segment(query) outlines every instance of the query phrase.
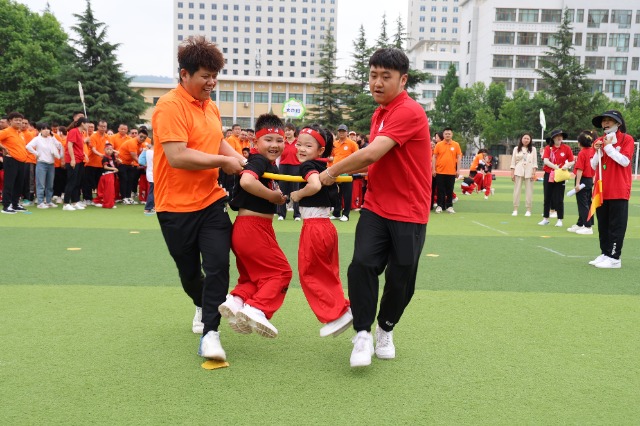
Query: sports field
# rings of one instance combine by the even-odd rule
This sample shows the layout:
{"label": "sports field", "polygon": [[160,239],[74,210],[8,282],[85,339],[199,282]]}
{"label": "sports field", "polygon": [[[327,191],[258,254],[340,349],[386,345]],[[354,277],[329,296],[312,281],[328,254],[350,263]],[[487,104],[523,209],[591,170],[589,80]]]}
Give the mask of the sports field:
{"label": "sports field", "polygon": [[[455,207],[457,214],[432,214],[414,298],[395,331],[396,360],[376,360],[366,369],[349,368],[352,330],[336,338],[319,338],[319,324],[306,304],[297,279],[297,241],[301,222],[274,222],[278,239],[295,271],[285,303],[272,321],[281,334],[274,340],[235,334],[223,323],[220,334],[231,367],[210,371],[201,368],[202,359],[196,354],[199,337],[191,332],[193,306],[180,287],[175,267],[166,249],[155,217],[142,215],[142,206],[118,206],[117,211],[88,207],[86,211],[62,212],[61,208],[0,217],[0,425],[42,424],[389,425],[412,424],[638,424],[640,417],[640,187],[636,180],[620,270],[600,270],[586,264],[599,254],[597,236],[576,235],[565,231],[577,218],[575,199],[566,197],[565,227],[537,226],[542,208],[542,183],[536,182],[533,217],[511,217],[511,180],[501,176],[494,183],[497,194],[486,201],[480,194],[462,197]],[[345,286],[358,212],[354,212],[349,223],[336,223],[340,236],[341,268]],[[237,276],[232,257],[232,286]]]}

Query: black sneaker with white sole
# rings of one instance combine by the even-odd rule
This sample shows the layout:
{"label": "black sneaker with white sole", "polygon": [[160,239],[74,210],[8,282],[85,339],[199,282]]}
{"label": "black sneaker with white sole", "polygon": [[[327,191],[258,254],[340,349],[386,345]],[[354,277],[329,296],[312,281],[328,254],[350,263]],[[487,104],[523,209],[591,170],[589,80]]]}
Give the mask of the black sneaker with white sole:
{"label": "black sneaker with white sole", "polygon": [[16,214],[17,212],[10,207],[6,207],[2,209],[1,213],[6,214]]}

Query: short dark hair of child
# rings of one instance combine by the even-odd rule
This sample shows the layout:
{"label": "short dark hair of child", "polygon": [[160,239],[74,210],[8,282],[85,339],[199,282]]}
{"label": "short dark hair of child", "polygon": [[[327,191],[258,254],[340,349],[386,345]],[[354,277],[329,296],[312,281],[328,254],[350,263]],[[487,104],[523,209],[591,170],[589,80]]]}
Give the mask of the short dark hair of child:
{"label": "short dark hair of child", "polygon": [[377,50],[370,58],[368,65],[385,69],[399,71],[401,75],[407,74],[409,69],[410,62],[406,54],[402,50],[395,48],[382,48]]}
{"label": "short dark hair of child", "polygon": [[42,132],[41,131],[46,129],[49,130],[51,129],[48,123],[46,122],[40,122],[35,125],[38,132]]}
{"label": "short dark hair of child", "polygon": [[257,118],[255,126],[256,128],[256,132],[263,129],[268,128],[273,128],[282,129],[284,128],[284,124],[281,119],[277,116],[273,114],[262,114]]}
{"label": "short dark hair of child", "polygon": [[488,153],[488,150],[484,148],[482,148],[478,150],[478,154],[481,154]]}
{"label": "short dark hair of child", "polygon": [[246,147],[244,148],[242,148],[242,152],[246,152],[250,153],[250,148]]}
{"label": "short dark hair of child", "polygon": [[592,146],[594,141],[597,139],[597,135],[593,131],[587,130],[583,130],[579,135],[577,139],[578,142],[580,146],[587,148]]}
{"label": "short dark hair of child", "polygon": [[140,128],[138,131],[139,134],[143,134],[147,136],[148,136],[148,130],[147,132],[146,128]]}
{"label": "short dark hair of child", "polygon": [[209,42],[202,36],[196,36],[188,39],[178,47],[178,52],[177,56],[180,69],[185,69],[189,75],[193,75],[201,68],[214,72],[218,72],[223,68],[225,64],[223,55],[214,43]]}
{"label": "short dark hair of child", "polygon": [[333,133],[317,124],[313,124],[306,127],[313,129],[319,133],[325,141],[325,147],[324,151],[321,156],[321,158],[327,158],[331,155],[334,139]]}

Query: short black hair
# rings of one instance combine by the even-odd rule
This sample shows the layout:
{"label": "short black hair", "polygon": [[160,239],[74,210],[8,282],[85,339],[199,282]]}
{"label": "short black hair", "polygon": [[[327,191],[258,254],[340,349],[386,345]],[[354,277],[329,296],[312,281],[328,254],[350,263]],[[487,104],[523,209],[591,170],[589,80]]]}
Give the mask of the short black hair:
{"label": "short black hair", "polygon": [[138,130],[138,134],[143,134],[147,136],[148,136],[148,130],[147,132],[146,128],[141,128]]}
{"label": "short black hair", "polygon": [[197,72],[200,68],[217,73],[225,66],[223,55],[215,44],[207,41],[203,36],[197,36],[191,37],[181,44],[178,48],[178,59],[179,69],[185,69],[190,76]]}
{"label": "short black hair", "polygon": [[399,71],[401,75],[407,74],[409,69],[409,60],[406,54],[402,50],[395,48],[382,48],[377,50],[370,58],[368,65],[381,68]]}
{"label": "short black hair", "polygon": [[593,142],[597,139],[597,135],[592,131],[588,130],[584,130],[578,135],[577,140],[580,146],[587,148],[592,146]]}
{"label": "short black hair", "polygon": [[442,132],[443,134],[445,131],[449,131],[453,132],[453,129],[451,127],[447,127],[443,129]]}
{"label": "short black hair", "polygon": [[246,152],[244,151],[249,152],[251,151],[250,148],[246,147],[241,149],[243,150],[241,151]]}
{"label": "short black hair", "polygon": [[436,134],[439,138],[440,140],[444,140],[443,131],[438,131],[440,132],[436,132]]}
{"label": "short black hair", "polygon": [[39,132],[45,129],[49,129],[50,130],[51,128],[48,122],[38,122],[35,127],[37,130]]}
{"label": "short black hair", "polygon": [[24,119],[24,117],[21,113],[17,112],[13,111],[15,112],[10,112],[7,116],[7,120],[11,121],[12,120],[16,118]]}
{"label": "short black hair", "polygon": [[231,126],[231,129],[233,129],[237,127],[241,127],[240,124],[236,124],[238,123],[234,124]]}
{"label": "short black hair", "polygon": [[255,126],[257,131],[266,128],[276,128],[283,129],[284,125],[281,119],[277,116],[273,114],[262,114],[257,118]]}

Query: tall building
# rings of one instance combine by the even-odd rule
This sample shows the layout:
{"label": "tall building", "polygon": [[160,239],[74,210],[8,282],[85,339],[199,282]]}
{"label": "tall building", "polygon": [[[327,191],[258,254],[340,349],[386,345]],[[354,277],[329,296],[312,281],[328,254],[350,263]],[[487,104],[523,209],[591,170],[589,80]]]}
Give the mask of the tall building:
{"label": "tall building", "polygon": [[408,23],[407,28],[408,48],[412,48],[415,45],[424,40],[433,41],[457,41],[461,38],[459,36],[460,0],[408,0]]}
{"label": "tall building", "polygon": [[[190,36],[201,35],[220,46],[228,64],[222,71],[221,76],[268,77],[272,80],[286,81],[290,79],[312,79],[318,75],[319,65],[319,53],[328,28],[331,28],[334,39],[337,38],[336,28],[337,18],[337,0],[199,0],[194,1],[174,1],[174,59],[179,44]],[[177,59],[173,60],[177,71]]]}
{"label": "tall building", "polygon": [[463,0],[459,3],[461,8],[460,51],[460,82],[463,88],[479,81],[488,84],[492,82],[504,83],[509,93],[521,88],[533,92],[542,89],[543,81],[534,69],[541,67],[541,59],[555,42],[553,35],[557,31],[565,8],[569,9],[573,30],[574,54],[582,64],[591,69],[588,77],[592,92],[603,92],[610,98],[620,100],[629,95],[631,89],[638,89],[640,58],[640,2],[619,2],[614,4],[601,0],[526,0],[515,2],[508,0]]}

